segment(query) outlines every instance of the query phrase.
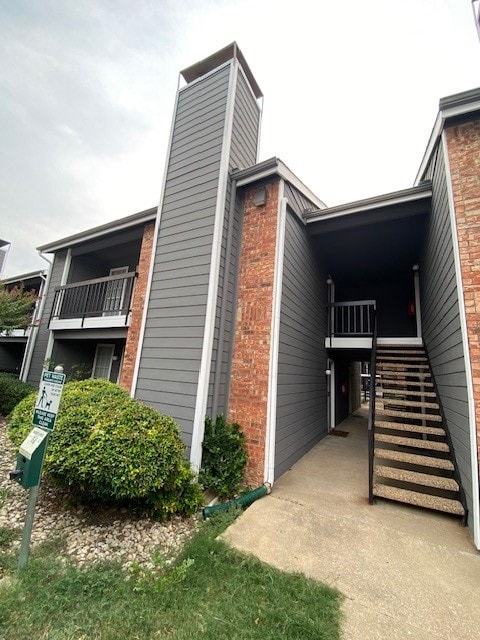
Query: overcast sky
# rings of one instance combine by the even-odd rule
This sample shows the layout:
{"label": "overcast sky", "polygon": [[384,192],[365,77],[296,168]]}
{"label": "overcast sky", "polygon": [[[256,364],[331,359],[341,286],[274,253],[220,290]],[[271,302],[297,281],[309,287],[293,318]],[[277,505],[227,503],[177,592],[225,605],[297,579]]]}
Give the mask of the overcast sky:
{"label": "overcast sky", "polygon": [[12,243],[4,275],[12,276],[45,266],[34,247],[158,204],[158,200],[179,71],[236,39],[265,95],[260,160],[277,155],[329,206],[412,186],[436,115],[440,97],[479,86],[480,49],[469,0],[55,0],[0,0],[0,237]]}

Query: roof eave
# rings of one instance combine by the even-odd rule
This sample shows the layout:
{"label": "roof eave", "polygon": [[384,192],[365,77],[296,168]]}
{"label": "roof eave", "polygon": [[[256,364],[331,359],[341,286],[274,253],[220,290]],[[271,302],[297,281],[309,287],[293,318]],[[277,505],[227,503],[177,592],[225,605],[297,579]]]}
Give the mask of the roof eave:
{"label": "roof eave", "polygon": [[108,223],[87,230],[38,247],[37,250],[42,253],[51,253],[103,236],[136,226],[155,219],[157,214],[157,206]]}

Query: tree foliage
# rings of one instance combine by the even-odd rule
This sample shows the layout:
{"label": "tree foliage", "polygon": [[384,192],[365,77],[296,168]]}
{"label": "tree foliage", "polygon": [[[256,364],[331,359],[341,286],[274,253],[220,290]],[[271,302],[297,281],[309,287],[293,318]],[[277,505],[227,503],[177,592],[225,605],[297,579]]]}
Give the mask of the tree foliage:
{"label": "tree foliage", "polygon": [[36,299],[36,295],[35,291],[25,291],[23,287],[15,287],[9,291],[5,286],[0,285],[0,332],[6,332],[8,333],[14,329],[24,329],[29,325],[32,315],[32,309]]}

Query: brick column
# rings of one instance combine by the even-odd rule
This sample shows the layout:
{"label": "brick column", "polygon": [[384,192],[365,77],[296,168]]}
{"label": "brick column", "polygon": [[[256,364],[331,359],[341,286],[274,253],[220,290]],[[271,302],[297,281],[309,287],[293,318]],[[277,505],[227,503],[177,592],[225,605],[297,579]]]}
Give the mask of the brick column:
{"label": "brick column", "polygon": [[267,410],[274,275],[277,227],[279,181],[265,185],[267,196],[266,205],[254,206],[252,199],[259,187],[253,188],[246,193],[238,283],[238,293],[229,398],[229,419],[240,424],[246,436],[249,458],[246,471],[246,482],[252,485],[261,484],[264,480],[265,449],[267,421]]}
{"label": "brick column", "polygon": [[137,271],[138,275],[135,282],[135,287],[131,309],[131,322],[128,330],[119,384],[124,389],[130,393],[133,380],[133,376],[137,354],[140,333],[142,322],[144,305],[153,246],[155,223],[150,222],[145,225]]}
{"label": "brick column", "polygon": [[472,372],[476,418],[477,440],[477,454],[480,460],[480,121],[475,121],[446,129],[446,134],[458,237],[465,306],[468,340]]}

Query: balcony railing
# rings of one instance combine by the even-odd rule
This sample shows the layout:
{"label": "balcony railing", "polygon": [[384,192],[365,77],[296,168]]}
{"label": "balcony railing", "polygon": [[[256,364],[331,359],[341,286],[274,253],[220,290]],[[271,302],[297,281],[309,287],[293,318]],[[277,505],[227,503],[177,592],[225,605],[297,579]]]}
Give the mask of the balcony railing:
{"label": "balcony railing", "polygon": [[50,317],[50,328],[78,328],[94,326],[120,326],[128,324],[135,275],[135,271],[124,274],[109,276],[62,286],[56,289]]}
{"label": "balcony railing", "polygon": [[330,337],[370,337],[373,335],[376,306],[376,300],[363,300],[361,301],[353,301],[332,303],[328,305],[328,324],[327,335]]}

